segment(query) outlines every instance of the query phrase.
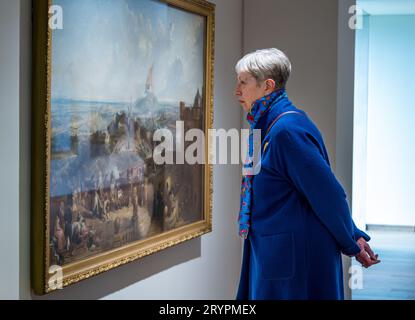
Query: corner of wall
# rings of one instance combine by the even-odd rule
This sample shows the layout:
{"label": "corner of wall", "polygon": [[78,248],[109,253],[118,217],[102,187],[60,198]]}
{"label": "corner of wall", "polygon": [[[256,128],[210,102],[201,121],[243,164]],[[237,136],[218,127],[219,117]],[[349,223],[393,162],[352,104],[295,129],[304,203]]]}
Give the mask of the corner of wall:
{"label": "corner of wall", "polygon": [[[349,205],[351,208],[352,198],[353,155],[353,119],[354,97],[354,71],[355,31],[349,28],[349,21],[351,17],[349,10],[351,6],[356,4],[356,0],[338,0],[339,9],[338,18],[338,47],[337,80],[337,96],[336,119],[336,158],[335,171],[336,175],[342,184],[349,200]],[[351,290],[348,285],[349,271],[351,264],[351,258],[343,256],[344,293],[347,300],[351,300]]]}
{"label": "corner of wall", "polygon": [[20,122],[19,130],[20,134],[19,141],[19,192],[20,196],[19,203],[19,238],[20,242],[19,261],[19,299],[30,299],[31,288],[30,283],[30,147],[30,118],[31,110],[30,106],[31,102],[31,38],[31,12],[32,4],[31,0],[20,0],[20,61],[19,84],[19,94],[20,98],[19,103]]}

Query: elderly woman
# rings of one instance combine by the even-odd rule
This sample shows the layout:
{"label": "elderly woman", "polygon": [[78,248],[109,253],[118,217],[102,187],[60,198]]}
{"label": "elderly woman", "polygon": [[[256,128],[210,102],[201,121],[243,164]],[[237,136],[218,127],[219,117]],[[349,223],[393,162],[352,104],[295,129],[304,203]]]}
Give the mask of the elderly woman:
{"label": "elderly woman", "polygon": [[295,107],[287,97],[285,86],[291,71],[291,65],[285,54],[276,49],[265,49],[251,53],[243,57],[236,65],[237,80],[236,95],[244,110],[248,113],[247,118],[251,131],[249,142],[252,150],[252,129],[261,129],[261,168],[258,174],[250,173],[243,176],[241,192],[241,207],[239,215],[239,233],[245,240],[241,276],[237,299],[343,299],[343,279],[341,253],[356,258],[365,268],[380,262],[367,243],[371,238],[356,227],[351,216],[344,191],[331,170],[328,155],[320,132],[305,112]]}

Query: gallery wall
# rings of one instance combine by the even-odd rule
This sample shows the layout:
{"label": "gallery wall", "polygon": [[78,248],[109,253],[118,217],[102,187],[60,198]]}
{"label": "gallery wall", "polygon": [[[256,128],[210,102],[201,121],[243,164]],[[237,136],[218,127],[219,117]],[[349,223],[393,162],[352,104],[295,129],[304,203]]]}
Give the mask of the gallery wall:
{"label": "gallery wall", "polygon": [[[240,170],[239,165],[215,165],[213,171],[213,232],[115,269],[42,297],[35,296],[30,292],[29,273],[29,227],[30,223],[29,196],[30,137],[28,128],[30,107],[28,98],[30,94],[30,0],[0,0],[0,104],[1,112],[0,123],[1,175],[0,190],[1,216],[0,233],[0,298],[15,299],[231,299],[235,297],[241,258],[241,243],[237,235],[236,219],[239,206]],[[233,96],[233,91],[235,82],[234,65],[240,57],[242,50],[242,0],[211,1],[216,3],[215,85],[214,92],[214,128],[241,128],[241,110]]]}
{"label": "gallery wall", "polygon": [[312,118],[320,129],[324,137],[331,161],[335,160],[336,113],[337,55],[337,43],[338,5],[337,1],[327,0],[308,1],[304,0],[261,0],[260,5],[254,0],[245,0],[244,47],[244,52],[248,52],[262,48],[275,47],[286,53],[292,64],[292,73],[287,85],[287,93],[296,106],[306,111]]}
{"label": "gallery wall", "polygon": [[369,42],[369,15],[362,16],[362,27],[356,31],[355,58],[355,86],[354,109],[354,152],[353,181],[353,208],[356,225],[361,228],[366,226],[365,216],[367,211],[367,179],[366,175],[367,167],[367,136],[368,88]]}
{"label": "gallery wall", "polygon": [[[287,91],[288,95],[295,105],[308,113],[320,130],[324,138],[333,170],[343,186],[348,196],[349,204],[351,204],[353,149],[353,106],[354,62],[354,30],[349,29],[349,23],[351,16],[348,9],[356,2],[352,0],[341,0],[337,1],[329,0],[262,0],[258,6],[258,0],[244,0],[244,34],[243,47],[245,53],[262,48],[276,47],[285,52],[291,61],[292,65],[292,73],[287,85]],[[344,258],[345,281],[348,281],[348,268],[351,259]],[[345,285],[345,298],[350,297],[350,291]]]}
{"label": "gallery wall", "polygon": [[1,258],[0,269],[0,299],[9,298],[15,299],[19,297],[19,206],[19,114],[19,58],[20,6],[18,1],[0,0],[0,113],[0,178],[0,201],[1,205],[0,214],[1,219],[0,228],[0,254]]}
{"label": "gallery wall", "polygon": [[[314,0],[262,0],[260,7],[257,0],[216,0],[216,20],[214,128],[239,128],[244,124],[240,108],[235,102],[233,92],[235,80],[234,65],[242,53],[255,49],[274,46],[286,51],[293,64],[293,73],[288,86],[288,92],[293,102],[311,116],[323,133],[333,166],[337,155],[336,170],[346,190],[350,195],[351,175],[350,144],[353,126],[348,122],[352,116],[352,105],[348,100],[353,94],[353,87],[350,83],[350,73],[347,69],[354,53],[354,44],[346,27],[348,6],[352,1]],[[128,264],[44,297],[48,299],[82,298],[137,299],[233,299],[236,289],[241,256],[241,243],[237,236],[236,215],[239,205],[240,171],[238,166],[222,166],[216,165],[213,174],[213,232],[196,239]],[[30,139],[27,126],[30,107],[27,97],[30,93],[30,19],[28,13],[30,0],[0,0],[1,48],[0,96],[1,120],[0,149],[8,151],[1,153],[2,180],[0,184],[0,201],[3,205],[0,213],[2,220],[0,227],[0,252],[2,259],[0,266],[0,298],[39,298],[31,294],[29,287],[29,240],[28,236],[29,218],[28,156]],[[343,43],[345,47],[338,50],[338,43]]]}
{"label": "gallery wall", "polygon": [[415,172],[412,168],[415,160],[415,133],[413,126],[415,117],[414,100],[415,83],[412,78],[415,73],[414,53],[415,49],[415,15],[370,15],[368,19],[369,57],[368,76],[367,133],[367,201],[366,224],[409,226],[415,226],[415,220],[413,196],[413,182],[415,178]]}

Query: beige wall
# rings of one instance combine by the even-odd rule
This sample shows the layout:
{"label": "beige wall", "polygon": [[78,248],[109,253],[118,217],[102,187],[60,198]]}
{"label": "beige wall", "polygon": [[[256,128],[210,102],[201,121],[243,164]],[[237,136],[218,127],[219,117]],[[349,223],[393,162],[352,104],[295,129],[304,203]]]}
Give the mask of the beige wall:
{"label": "beige wall", "polygon": [[[351,150],[353,123],[353,103],[349,101],[353,96],[353,71],[350,67],[354,52],[353,34],[346,28],[348,4],[354,0],[328,0],[215,0],[217,7],[216,22],[214,128],[240,128],[242,113],[233,96],[234,82],[234,65],[242,53],[258,48],[276,46],[288,54],[293,64],[293,73],[288,86],[288,93],[295,104],[306,111],[314,120],[323,133],[332,163],[337,154],[336,172],[349,194],[351,187]],[[240,170],[238,166],[218,166],[214,166],[213,181],[213,232],[200,238],[166,250],[85,281],[48,296],[47,298],[179,299],[233,299],[238,281],[241,253],[240,241],[237,237],[236,215],[239,205]],[[0,45],[2,49],[0,53],[0,106],[2,114],[0,118],[0,149],[8,152],[1,154],[0,202],[4,208],[0,212],[0,254],[4,263],[0,264],[0,298],[37,298],[30,295],[29,282],[29,240],[28,236],[29,218],[29,196],[28,175],[30,138],[28,133],[30,81],[30,20],[29,16],[30,0],[0,0]]]}
{"label": "beige wall", "polygon": [[17,299],[19,295],[19,181],[19,83],[19,57],[20,7],[18,1],[0,0],[0,103],[0,178],[0,201],[1,205],[0,216],[0,254],[1,258],[0,269],[0,299]]}
{"label": "beige wall", "polygon": [[[46,296],[48,299],[233,299],[236,294],[241,257],[241,243],[237,235],[237,214],[239,207],[240,169],[238,165],[218,166],[213,169],[213,232],[115,269]],[[29,240],[28,233],[30,213],[29,208],[29,164],[30,140],[28,127],[30,106],[28,99],[30,95],[30,0],[0,0],[0,64],[2,72],[0,74],[0,139],[1,161],[0,204],[2,202],[0,232],[0,298],[13,299],[23,298],[27,299],[40,297],[31,296],[29,282]],[[241,112],[233,97],[234,79],[233,66],[242,53],[242,0],[217,1],[216,24],[214,112],[214,128],[240,128]]]}
{"label": "beige wall", "polygon": [[[355,57],[355,31],[349,28],[349,23],[351,16],[348,12],[350,7],[356,4],[356,0],[339,0],[338,23],[338,37],[337,90],[336,127],[336,158],[335,173],[344,188],[347,195],[350,209],[352,208],[353,162],[353,139],[354,117],[354,89],[355,75],[354,71]],[[351,259],[343,255],[344,285],[345,283],[345,299],[352,299],[352,294],[348,285],[350,278],[349,269],[351,265]],[[353,211],[351,215],[355,216]]]}

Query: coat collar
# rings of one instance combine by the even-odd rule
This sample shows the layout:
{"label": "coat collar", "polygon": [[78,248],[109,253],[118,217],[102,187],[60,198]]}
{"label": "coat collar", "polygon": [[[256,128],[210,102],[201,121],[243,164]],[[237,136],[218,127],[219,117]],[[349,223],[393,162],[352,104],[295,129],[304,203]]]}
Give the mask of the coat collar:
{"label": "coat collar", "polygon": [[298,110],[287,97],[285,97],[276,103],[275,103],[268,109],[266,113],[264,113],[257,123],[255,127],[255,129],[261,129],[261,133],[262,141],[265,136],[265,133],[271,124],[278,116],[284,112],[289,111],[298,111]]}

